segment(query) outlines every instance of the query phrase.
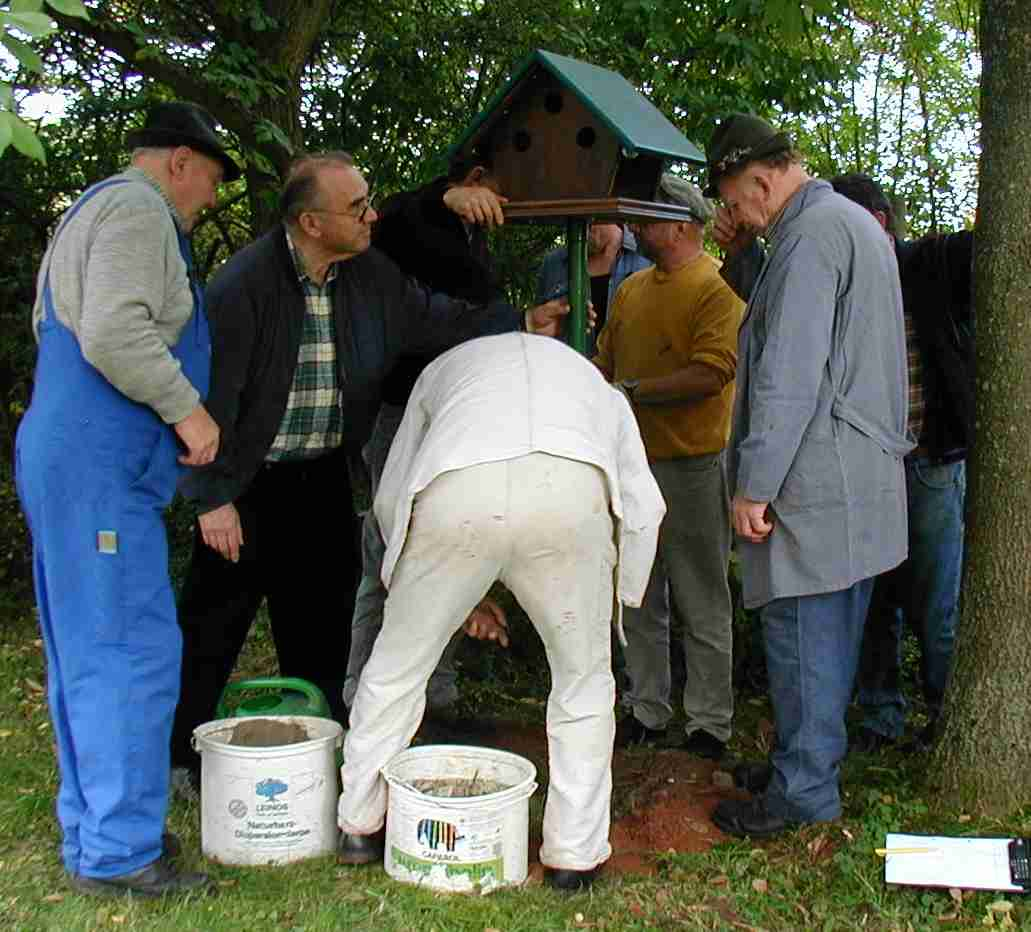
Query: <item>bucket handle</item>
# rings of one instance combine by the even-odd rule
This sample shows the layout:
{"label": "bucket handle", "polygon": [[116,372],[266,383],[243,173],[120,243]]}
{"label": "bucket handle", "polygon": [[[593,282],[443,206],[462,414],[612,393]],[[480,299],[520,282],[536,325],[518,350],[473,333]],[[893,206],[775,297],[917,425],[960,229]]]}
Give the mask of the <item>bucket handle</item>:
{"label": "bucket handle", "polygon": [[216,719],[230,717],[226,705],[226,699],[231,693],[247,690],[265,689],[288,690],[299,692],[303,694],[318,708],[328,708],[328,704],[322,691],[314,684],[304,679],[285,677],[261,677],[228,682],[219,700],[216,710]]}

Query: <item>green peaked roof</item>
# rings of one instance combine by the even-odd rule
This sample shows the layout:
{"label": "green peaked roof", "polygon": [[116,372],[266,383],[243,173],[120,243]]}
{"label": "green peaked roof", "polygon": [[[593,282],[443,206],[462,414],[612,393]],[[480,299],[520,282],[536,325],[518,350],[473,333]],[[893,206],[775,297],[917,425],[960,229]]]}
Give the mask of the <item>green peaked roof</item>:
{"label": "green peaked roof", "polygon": [[618,139],[628,154],[647,153],[673,160],[705,164],[704,154],[679,131],[668,119],[624,78],[616,72],[574,59],[538,49],[521,62],[510,81],[473,121],[451,151],[462,149],[492,118],[535,67],[543,67],[580,98],[584,104]]}

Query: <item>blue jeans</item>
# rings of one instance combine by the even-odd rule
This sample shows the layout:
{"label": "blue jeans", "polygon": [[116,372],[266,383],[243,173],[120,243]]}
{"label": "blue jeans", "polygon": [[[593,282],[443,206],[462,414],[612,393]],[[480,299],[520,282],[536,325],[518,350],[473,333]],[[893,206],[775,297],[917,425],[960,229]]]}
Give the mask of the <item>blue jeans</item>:
{"label": "blue jeans", "polygon": [[877,578],[866,627],[858,681],[858,700],[865,713],[863,726],[892,739],[903,735],[907,706],[900,685],[903,621],[908,622],[920,641],[922,688],[932,723],[939,715],[953,652],[963,558],[966,474],[964,460],[946,465],[932,465],[924,458],[910,457],[906,461],[909,532],[909,557],[901,566]]}
{"label": "blue jeans", "polygon": [[841,812],[837,769],[847,750],[845,715],[850,699],[874,579],[865,579],[844,590],[822,594],[776,599],[761,609],[770,692],[776,726],[777,742],[770,759],[774,771],[765,797],[769,812],[798,823],[837,819]]}

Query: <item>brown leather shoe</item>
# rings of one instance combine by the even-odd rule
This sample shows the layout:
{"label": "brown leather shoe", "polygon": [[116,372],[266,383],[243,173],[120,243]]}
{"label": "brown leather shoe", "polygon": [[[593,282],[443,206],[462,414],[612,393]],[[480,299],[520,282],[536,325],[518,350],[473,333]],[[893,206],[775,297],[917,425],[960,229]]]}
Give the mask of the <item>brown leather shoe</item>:
{"label": "brown leather shoe", "polygon": [[212,889],[212,883],[207,874],[180,872],[171,866],[165,855],[139,870],[108,878],[96,878],[72,874],[69,879],[72,887],[79,892],[91,895],[112,897],[130,893],[143,897],[158,897],[168,894],[186,893],[193,891],[204,893]]}

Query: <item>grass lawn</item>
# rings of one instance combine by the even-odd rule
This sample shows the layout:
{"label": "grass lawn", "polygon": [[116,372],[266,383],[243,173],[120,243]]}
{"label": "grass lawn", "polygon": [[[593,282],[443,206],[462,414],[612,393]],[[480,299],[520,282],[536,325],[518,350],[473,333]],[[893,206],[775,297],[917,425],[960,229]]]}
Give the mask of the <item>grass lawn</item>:
{"label": "grass lawn", "polygon": [[[656,853],[657,872],[650,876],[603,876],[591,892],[563,896],[538,883],[481,897],[439,894],[395,883],[379,868],[342,869],[329,857],[277,868],[236,868],[205,864],[200,856],[199,813],[195,805],[174,801],[169,826],[184,839],[186,865],[209,870],[218,882],[218,895],[161,901],[87,899],[69,891],[58,858],[58,834],[52,810],[57,781],[44,690],[42,652],[31,610],[6,603],[0,630],[0,930],[199,930],[203,932],[311,932],[346,929],[529,932],[540,930],[674,930],[691,929],[888,930],[971,929],[989,926],[1031,928],[1031,909],[1020,897],[884,887],[882,862],[873,853],[888,831],[922,831],[960,835],[1031,835],[1031,811],[1001,823],[940,809],[921,787],[922,760],[895,753],[850,756],[843,770],[847,812],[839,823],[808,827],[768,842],[727,841],[704,854]],[[543,679],[498,668],[467,677],[463,702],[509,717],[513,708],[543,725]],[[762,732],[760,721],[771,717],[764,698],[742,697],[732,749],[741,757],[755,756]],[[275,672],[267,637],[259,629],[239,665],[249,674]],[[540,819],[540,803],[531,806],[531,817]],[[614,809],[626,808],[628,801],[615,799]]]}

